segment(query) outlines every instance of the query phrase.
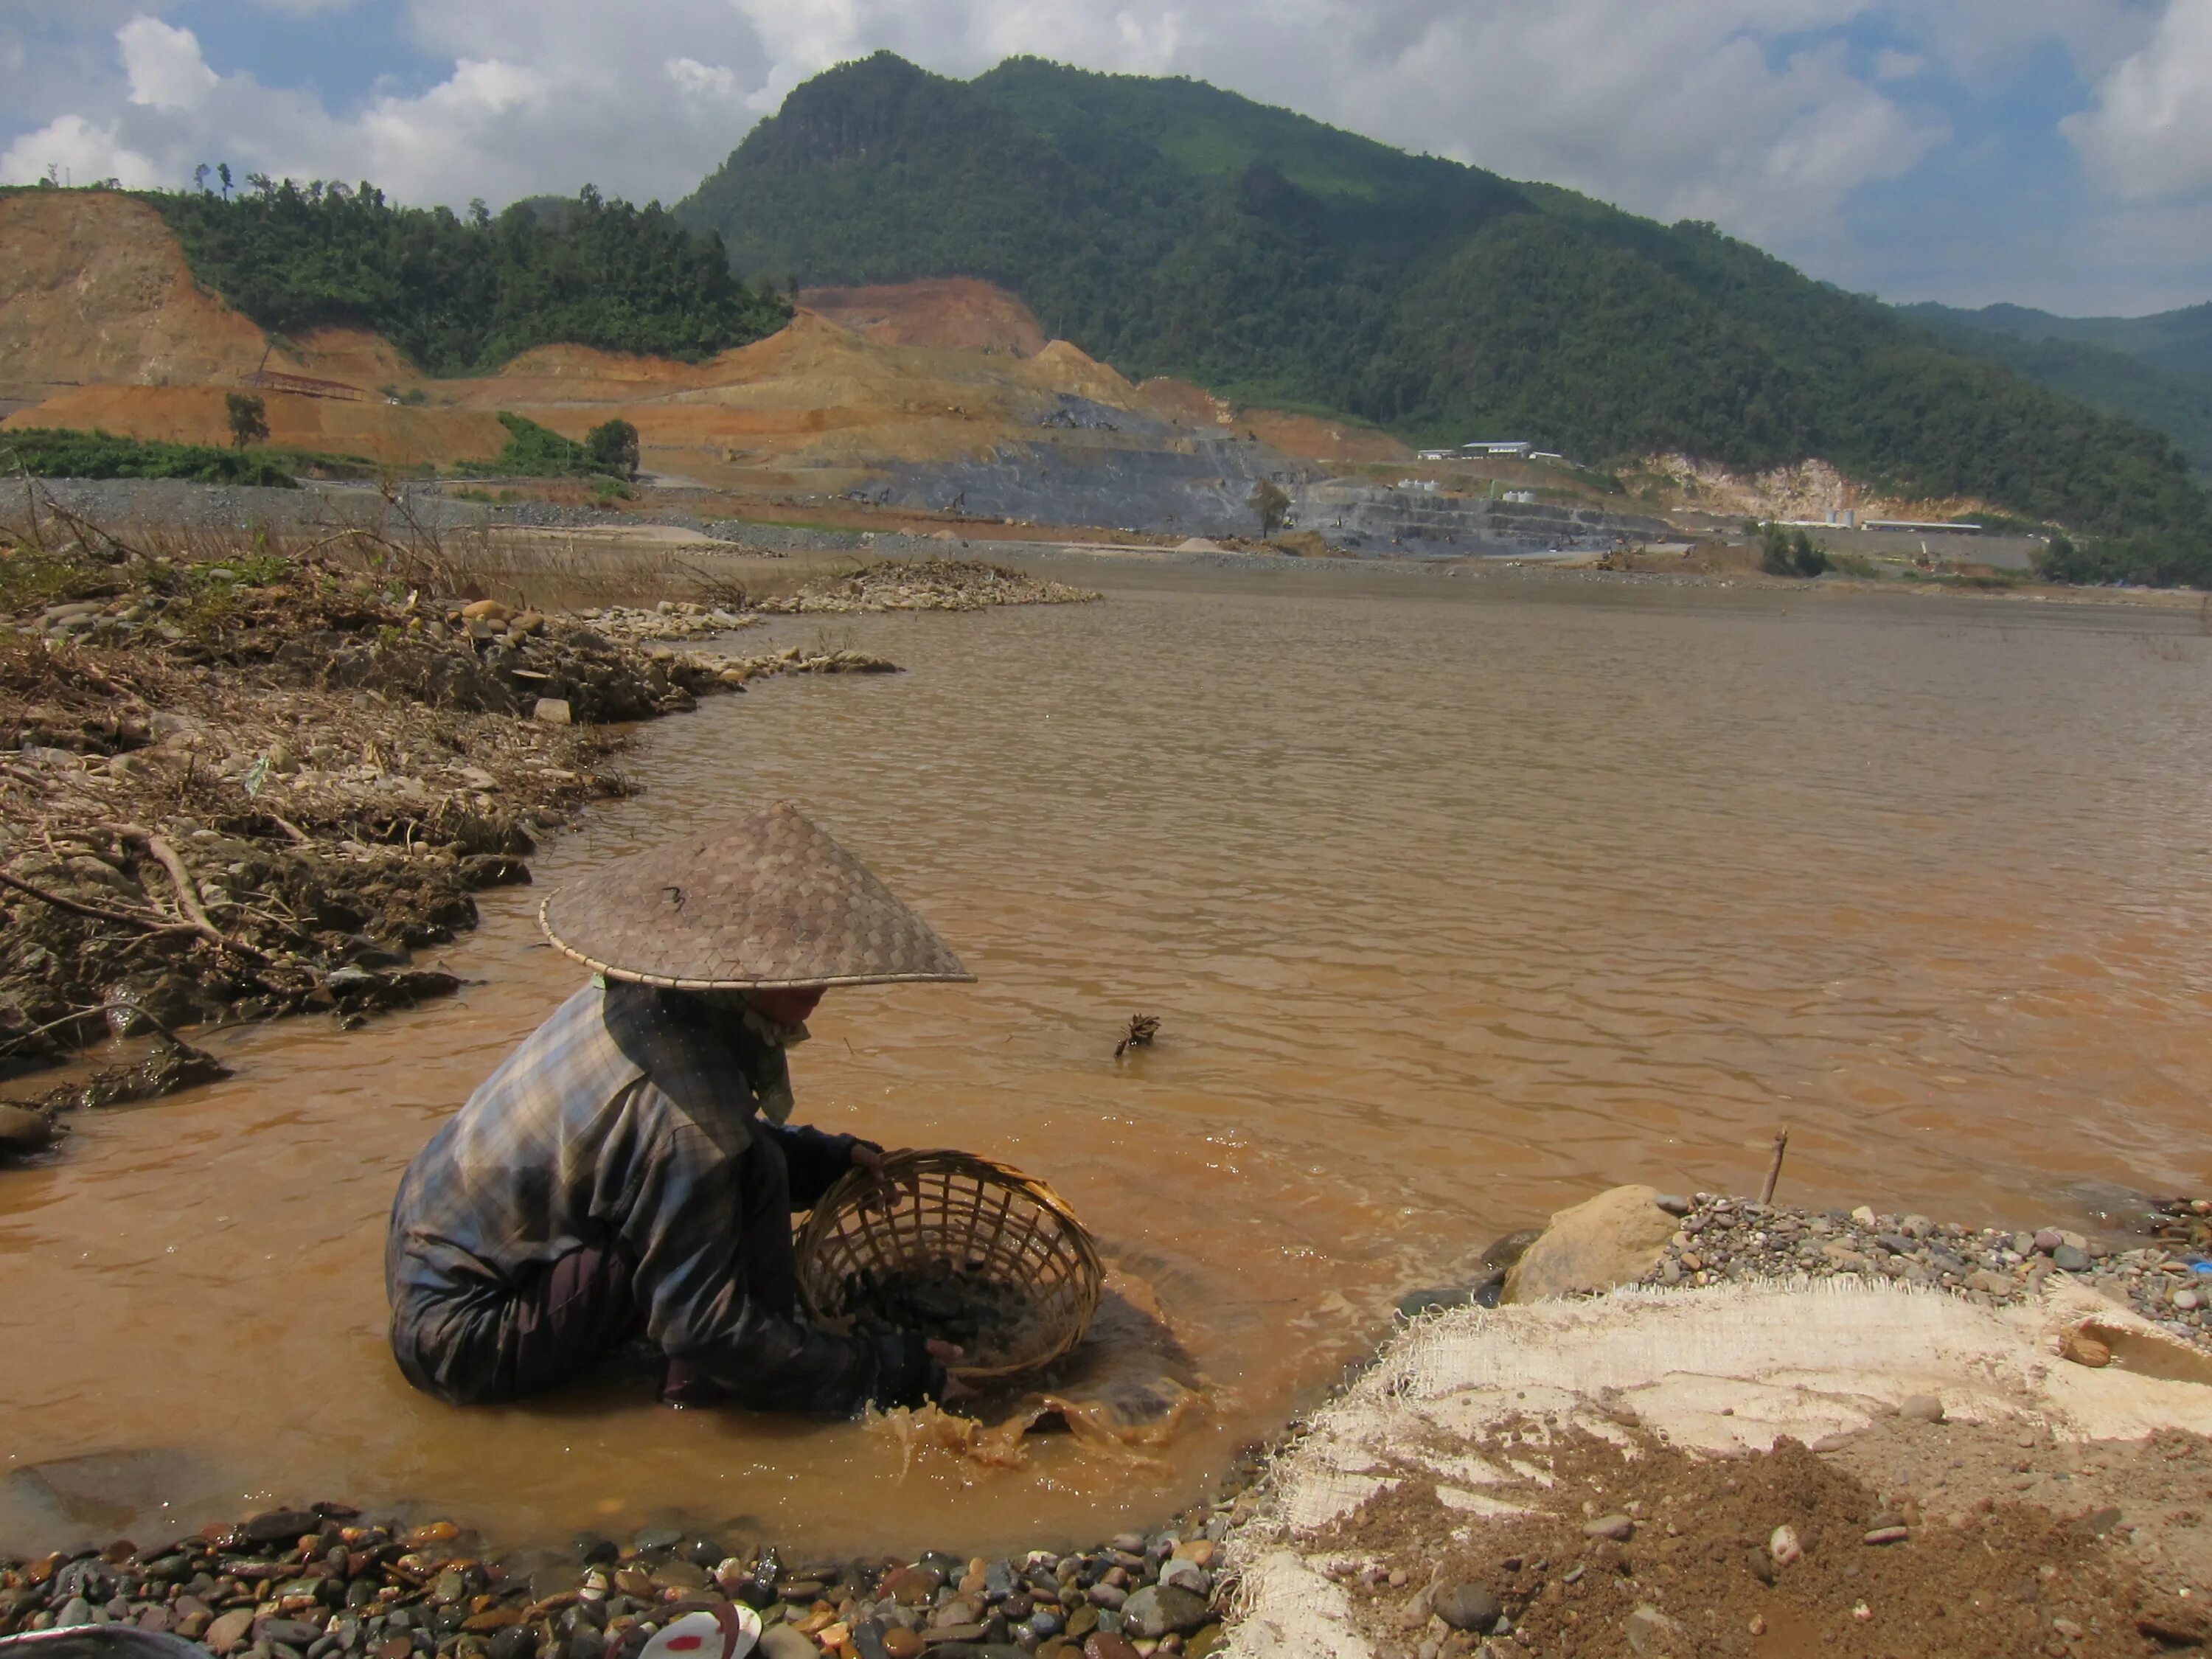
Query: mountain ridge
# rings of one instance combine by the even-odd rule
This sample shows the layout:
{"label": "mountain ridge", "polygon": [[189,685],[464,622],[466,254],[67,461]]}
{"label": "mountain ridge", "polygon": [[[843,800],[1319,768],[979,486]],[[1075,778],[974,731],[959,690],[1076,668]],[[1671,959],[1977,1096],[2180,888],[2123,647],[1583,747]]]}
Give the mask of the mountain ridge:
{"label": "mountain ridge", "polygon": [[1926,301],[1897,309],[1957,349],[1996,362],[2049,389],[2167,434],[2201,477],[2212,477],[2212,304],[2141,318],[2069,318],[2005,303],[1968,311]]}
{"label": "mountain ridge", "polygon": [[1019,58],[963,82],[880,53],[806,82],[672,213],[680,223],[720,233],[740,270],[838,285],[974,276],[1018,293],[1048,328],[1133,378],[1176,374],[1232,397],[1369,419],[1416,443],[1525,436],[1593,459],[1673,450],[1753,468],[1817,458],[1921,495],[1970,495],[2102,538],[2201,536],[2208,502],[2164,436],[2057,395],[1874,302],[1816,282],[1706,224],[1658,225],[1553,186],[1521,184],[1437,157],[1415,156],[1196,82],[1109,76]]}
{"label": "mountain ridge", "polygon": [[1898,308],[1909,315],[2032,341],[2060,340],[2114,352],[2169,374],[2212,375],[2212,301],[2136,317],[2107,316],[2072,317],[2004,302],[1972,309],[1923,302]]}

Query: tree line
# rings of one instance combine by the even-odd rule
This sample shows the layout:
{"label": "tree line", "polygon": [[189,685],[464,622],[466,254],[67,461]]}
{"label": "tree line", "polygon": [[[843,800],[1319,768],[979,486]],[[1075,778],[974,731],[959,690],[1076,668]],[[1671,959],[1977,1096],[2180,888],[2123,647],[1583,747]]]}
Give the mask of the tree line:
{"label": "tree line", "polygon": [[395,205],[374,185],[272,179],[255,173],[234,194],[226,164],[221,190],[143,193],[177,234],[198,282],[263,327],[283,335],[337,325],[381,333],[428,374],[457,375],[488,372],[535,346],[562,343],[697,362],[776,331],[791,316],[787,298],[739,280],[718,236],[681,227],[656,203],[640,209],[586,187],[574,200],[518,204],[495,216],[478,201],[468,214]]}

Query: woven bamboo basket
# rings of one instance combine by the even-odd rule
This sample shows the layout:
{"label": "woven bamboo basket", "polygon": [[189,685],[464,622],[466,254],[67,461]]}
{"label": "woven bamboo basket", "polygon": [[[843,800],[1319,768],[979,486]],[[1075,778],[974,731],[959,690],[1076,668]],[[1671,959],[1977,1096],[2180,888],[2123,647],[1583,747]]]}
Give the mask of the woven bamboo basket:
{"label": "woven bamboo basket", "polygon": [[947,1369],[967,1382],[999,1382],[1041,1370],[1073,1352],[1089,1328],[1103,1289],[1103,1269],[1094,1243],[1070,1208],[1046,1183],[1008,1168],[957,1151],[919,1151],[887,1155],[883,1185],[856,1167],[842,1177],[815,1207],[801,1228],[796,1248],[800,1293],[811,1316],[825,1324],[842,1328],[852,1317],[864,1273],[918,1273],[946,1262],[991,1282],[1018,1288],[1034,1304],[1034,1316],[1023,1322],[1018,1350]]}

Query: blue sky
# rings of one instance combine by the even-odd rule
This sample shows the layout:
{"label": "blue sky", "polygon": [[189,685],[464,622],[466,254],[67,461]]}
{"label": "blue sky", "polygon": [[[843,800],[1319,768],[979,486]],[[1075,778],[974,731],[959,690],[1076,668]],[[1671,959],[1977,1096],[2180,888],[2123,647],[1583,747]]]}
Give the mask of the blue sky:
{"label": "blue sky", "polygon": [[182,185],[201,159],[272,173],[374,179],[401,199],[465,204],[595,184],[636,198],[679,198],[798,82],[831,64],[886,46],[943,72],[969,76],[1018,51],[1111,70],[1191,74],[1401,145],[1580,189],[1662,219],[1708,218],[1824,277],[1891,299],[2024,302],[2074,313],[2136,313],[2212,300],[2212,0],[0,0],[0,178],[120,176],[128,185]]}
{"label": "blue sky", "polygon": [[194,32],[210,64],[220,69],[246,69],[269,85],[310,87],[332,111],[352,108],[380,86],[417,97],[450,73],[451,60],[417,48],[405,28],[404,13],[396,0],[367,0],[346,10],[289,14],[227,0],[187,0],[164,13],[171,22]]}

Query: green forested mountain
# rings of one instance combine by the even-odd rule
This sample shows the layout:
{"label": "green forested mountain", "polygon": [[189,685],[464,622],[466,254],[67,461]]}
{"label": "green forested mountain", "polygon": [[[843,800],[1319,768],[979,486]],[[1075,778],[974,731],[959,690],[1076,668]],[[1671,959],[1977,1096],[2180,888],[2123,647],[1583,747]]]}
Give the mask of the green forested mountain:
{"label": "green forested mountain", "polygon": [[1929,322],[2039,342],[2057,341],[2098,348],[2130,357],[2161,372],[2186,377],[2212,376],[2212,302],[2136,318],[2109,317],[2071,318],[2011,304],[1996,304],[1972,311],[1929,303],[1905,307],[1909,313]]}
{"label": "green forested mountain", "polygon": [[374,187],[255,179],[249,190],[230,199],[209,192],[145,194],[174,230],[199,282],[264,327],[282,332],[340,324],[384,333],[426,373],[453,375],[490,369],[532,346],[558,343],[697,359],[773,332],[789,319],[788,303],[738,281],[715,239],[683,228],[656,204],[641,210],[586,189],[573,202],[520,204],[496,216],[392,206]]}
{"label": "green forested mountain", "polygon": [[2212,579],[2207,501],[2165,437],[2055,394],[1997,365],[1958,351],[1887,308],[1826,286],[1704,224],[1658,225],[1571,192],[1405,153],[1195,82],[1099,75],[1024,58],[962,83],[881,54],[806,82],[674,212],[682,223],[721,234],[740,271],[832,284],[973,274],[1018,291],[1047,326],[1132,375],[1181,374],[1234,397],[1356,414],[1419,441],[1524,436],[1591,460],[1668,448],[1751,467],[1821,455],[1850,471],[1916,493],[1972,495],[2127,545],[2130,570],[2187,555]]}
{"label": "green forested mountain", "polygon": [[1968,312],[1931,303],[1900,308],[1960,350],[2002,364],[2027,380],[2169,435],[2199,476],[2212,476],[2212,305],[2142,319],[2069,319],[2005,304]]}

